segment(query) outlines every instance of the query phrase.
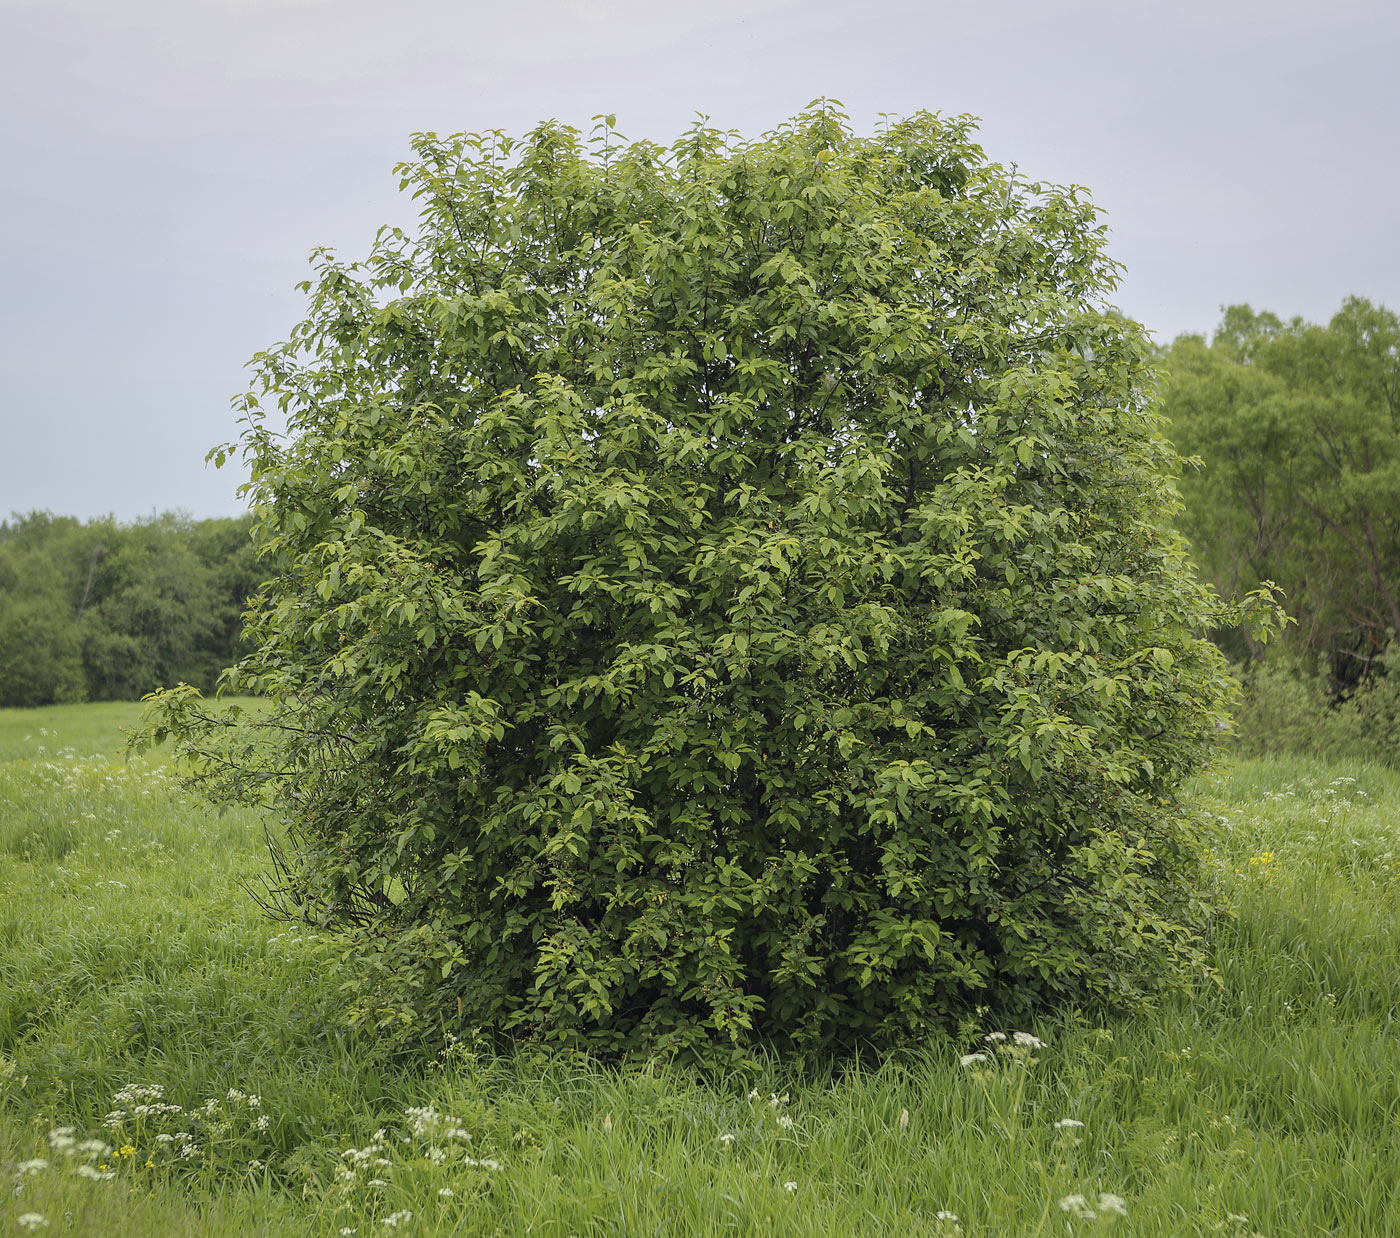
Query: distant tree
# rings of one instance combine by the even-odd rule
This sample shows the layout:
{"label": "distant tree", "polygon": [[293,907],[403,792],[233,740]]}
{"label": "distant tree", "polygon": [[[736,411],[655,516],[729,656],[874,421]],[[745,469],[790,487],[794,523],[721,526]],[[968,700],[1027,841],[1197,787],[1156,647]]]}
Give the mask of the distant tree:
{"label": "distant tree", "polygon": [[182,677],[185,681],[208,691],[214,687],[222,671],[250,650],[243,637],[244,614],[271,568],[259,558],[251,534],[252,516],[200,520],[191,528],[189,546],[205,570],[208,590],[207,623]]}
{"label": "distant tree", "polygon": [[0,650],[9,661],[0,673],[0,706],[82,699],[133,699],[158,687],[186,682],[211,689],[222,669],[236,661],[242,613],[260,578],[246,518],[194,522],[172,513],[122,526],[110,518],[85,522],[33,512],[0,525]]}
{"label": "distant tree", "polygon": [[65,599],[60,573],[38,554],[0,542],[0,706],[34,706],[81,701],[86,694],[79,634]]}
{"label": "distant tree", "polygon": [[[1183,525],[1201,565],[1222,591],[1250,590],[1266,579],[1278,582],[1297,625],[1288,638],[1299,653],[1324,660],[1340,687],[1358,682],[1390,643],[1400,639],[1400,321],[1393,312],[1352,297],[1325,327],[1253,312],[1248,306],[1231,307],[1210,344],[1196,335],[1179,338],[1164,355],[1169,378],[1163,407],[1178,451],[1201,459],[1205,467],[1182,478]],[[1238,632],[1232,650],[1239,655],[1259,652]]]}

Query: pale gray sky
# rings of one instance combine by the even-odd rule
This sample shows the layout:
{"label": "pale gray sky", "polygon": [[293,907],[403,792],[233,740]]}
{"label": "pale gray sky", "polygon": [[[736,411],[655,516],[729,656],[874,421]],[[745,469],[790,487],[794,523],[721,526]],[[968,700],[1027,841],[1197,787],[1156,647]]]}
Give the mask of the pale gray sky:
{"label": "pale gray sky", "polygon": [[238,511],[236,470],[205,468],[204,451],[237,432],[228,400],[244,387],[243,362],[297,322],[307,253],[320,244],[361,256],[379,224],[412,220],[391,173],[414,130],[526,129],[551,116],[587,130],[591,115],[613,111],[625,136],[669,142],[700,112],[754,137],[823,95],[841,100],[862,132],[883,112],[975,113],[987,153],[1033,179],[1088,185],[1112,229],[1111,253],[1129,269],[1117,302],[1164,340],[1182,331],[1209,332],[1228,302],[1324,321],[1353,292],[1400,309],[1396,208],[1400,179],[1400,8],[1391,0],[1175,0],[1171,4],[1113,0],[868,0],[515,0],[0,0],[0,273],[0,510],[130,518],[176,507],[201,517]]}

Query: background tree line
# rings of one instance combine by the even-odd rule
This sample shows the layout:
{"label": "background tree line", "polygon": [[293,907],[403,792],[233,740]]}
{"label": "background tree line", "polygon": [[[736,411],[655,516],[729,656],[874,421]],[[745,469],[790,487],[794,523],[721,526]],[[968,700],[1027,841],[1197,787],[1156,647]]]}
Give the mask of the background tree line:
{"label": "background tree line", "polygon": [[125,525],[110,518],[88,521],[36,512],[0,523],[0,706],[27,706],[95,700],[133,699],[158,687],[183,681],[208,690],[221,670],[237,660],[242,612],[262,577],[250,537],[251,517],[195,520],[169,513]]}
{"label": "background tree line", "polygon": [[1203,574],[1226,596],[1274,582],[1294,623],[1266,651],[1241,630],[1219,631],[1215,639],[1239,667],[1247,689],[1240,717],[1242,742],[1252,751],[1356,751],[1392,761],[1400,759],[1400,317],[1362,298],[1349,298],[1326,326],[1279,318],[1242,305],[1229,308],[1212,339],[1183,335],[1165,351],[1164,409],[1177,450],[1200,463],[1186,469],[1180,485],[1184,506],[1180,520]]}
{"label": "background tree line", "polygon": [[[1239,628],[1213,634],[1247,685],[1240,720],[1241,743],[1254,751],[1364,751],[1391,761],[1400,755],[1400,317],[1383,307],[1352,297],[1325,326],[1233,305],[1212,337],[1184,335],[1161,352],[1167,432],[1189,463],[1179,483],[1184,507],[1179,519],[1203,575],[1228,597],[1273,581],[1294,624],[1266,650]],[[129,698],[182,680],[206,689],[237,656],[242,611],[262,578],[249,537],[251,517],[199,520],[170,513],[128,525],[32,513],[0,524],[0,706]]]}

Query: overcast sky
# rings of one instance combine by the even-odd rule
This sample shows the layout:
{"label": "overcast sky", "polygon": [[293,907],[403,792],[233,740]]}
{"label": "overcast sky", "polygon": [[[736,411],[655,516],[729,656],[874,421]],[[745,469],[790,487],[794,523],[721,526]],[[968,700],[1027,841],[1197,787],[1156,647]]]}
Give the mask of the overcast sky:
{"label": "overcast sky", "polygon": [[670,142],[700,113],[755,138],[821,95],[842,100],[859,132],[871,131],[880,112],[975,113],[988,155],[1034,179],[1087,185],[1111,226],[1111,253],[1129,270],[1116,300],[1164,341],[1183,331],[1210,333],[1224,304],[1240,303],[1323,321],[1352,293],[1399,308],[1400,7],[1394,1],[1080,0],[513,0],[0,0],[0,263],[5,293],[0,311],[0,514],[33,510],[128,519],[176,508],[198,517],[238,512],[236,469],[205,468],[204,452],[238,432],[228,400],[244,388],[243,363],[297,322],[308,251],[321,244],[360,257],[380,224],[412,220],[391,172],[415,130],[524,130],[550,117],[588,130],[592,115],[612,111],[626,137]]}

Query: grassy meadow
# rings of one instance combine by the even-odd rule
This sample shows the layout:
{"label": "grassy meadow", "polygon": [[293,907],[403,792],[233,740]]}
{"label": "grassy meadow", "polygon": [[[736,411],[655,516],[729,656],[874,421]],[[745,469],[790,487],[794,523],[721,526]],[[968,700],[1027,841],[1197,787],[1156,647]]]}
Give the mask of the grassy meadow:
{"label": "grassy meadow", "polygon": [[240,885],[265,871],[261,820],[217,811],[181,792],[159,755],[126,761],[120,731],[138,707],[101,705],[0,712],[0,1209],[0,1235],[579,1235],[1204,1235],[1382,1235],[1400,1233],[1400,985],[1400,775],[1369,765],[1245,762],[1203,781],[1199,790],[1220,828],[1212,864],[1231,913],[1211,942],[1218,980],[1144,1018],[1060,1018],[1027,1028],[974,1023],[896,1062],[815,1072],[773,1063],[764,1072],[717,1080],[661,1064],[617,1070],[525,1050],[504,1060],[468,1038],[409,1062],[343,1025],[344,979],[333,945],[303,928],[268,921]]}

